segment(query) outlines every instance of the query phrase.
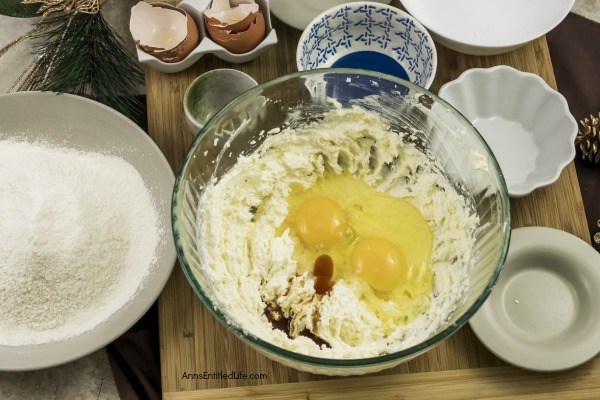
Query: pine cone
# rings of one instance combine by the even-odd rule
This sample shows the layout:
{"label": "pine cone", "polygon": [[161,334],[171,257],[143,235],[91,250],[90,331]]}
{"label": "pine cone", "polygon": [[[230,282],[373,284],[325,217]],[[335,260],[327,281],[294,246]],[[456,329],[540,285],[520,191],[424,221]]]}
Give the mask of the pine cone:
{"label": "pine cone", "polygon": [[589,118],[580,121],[582,128],[580,129],[576,138],[576,143],[581,151],[583,160],[597,164],[600,163],[600,111],[597,116],[590,114]]}

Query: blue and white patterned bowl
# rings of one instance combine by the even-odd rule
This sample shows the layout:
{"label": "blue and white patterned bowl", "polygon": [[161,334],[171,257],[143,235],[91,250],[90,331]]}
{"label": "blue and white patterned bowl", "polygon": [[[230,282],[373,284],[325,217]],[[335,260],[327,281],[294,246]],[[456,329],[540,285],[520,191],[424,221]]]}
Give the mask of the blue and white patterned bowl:
{"label": "blue and white patterned bowl", "polygon": [[394,75],[428,89],[434,78],[437,66],[437,56],[433,40],[425,28],[417,21],[409,15],[395,7],[371,2],[355,2],[334,7],[324,12],[313,20],[304,31],[298,44],[296,60],[299,71],[321,68],[341,67],[366,69]]}

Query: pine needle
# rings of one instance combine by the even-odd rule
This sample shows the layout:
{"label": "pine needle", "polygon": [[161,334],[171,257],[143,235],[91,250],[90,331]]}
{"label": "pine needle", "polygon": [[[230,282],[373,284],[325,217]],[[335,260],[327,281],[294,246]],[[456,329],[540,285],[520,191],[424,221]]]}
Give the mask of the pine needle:
{"label": "pine needle", "polygon": [[36,16],[39,6],[32,4],[22,4],[20,0],[0,0],[0,15],[4,15],[13,17],[28,18]]}
{"label": "pine needle", "polygon": [[142,71],[126,49],[123,41],[105,20],[101,13],[94,14],[72,13],[46,19],[41,24],[45,29],[33,38],[40,43],[37,46],[37,56],[31,75],[24,77],[18,90],[37,90],[70,93],[92,98],[132,118],[141,105],[136,85],[144,83]]}

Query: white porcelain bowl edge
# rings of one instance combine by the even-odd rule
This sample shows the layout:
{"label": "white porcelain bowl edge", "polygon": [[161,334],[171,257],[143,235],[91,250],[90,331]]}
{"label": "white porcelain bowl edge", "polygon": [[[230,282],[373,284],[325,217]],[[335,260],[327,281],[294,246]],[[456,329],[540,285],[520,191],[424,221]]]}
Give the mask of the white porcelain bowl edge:
{"label": "white porcelain bowl edge", "polygon": [[520,47],[531,41],[543,36],[559,24],[567,15],[574,4],[574,0],[492,0],[484,1],[462,0],[445,1],[433,0],[401,0],[402,4],[408,12],[426,26],[437,41],[450,49],[469,54],[478,55],[490,55],[504,53]]}
{"label": "white porcelain bowl edge", "polygon": [[[271,10],[273,14],[283,22],[299,30],[304,30],[313,19],[319,14],[334,6],[345,3],[348,1],[340,0],[274,0],[271,5]],[[373,0],[384,4],[389,4],[392,0]]]}

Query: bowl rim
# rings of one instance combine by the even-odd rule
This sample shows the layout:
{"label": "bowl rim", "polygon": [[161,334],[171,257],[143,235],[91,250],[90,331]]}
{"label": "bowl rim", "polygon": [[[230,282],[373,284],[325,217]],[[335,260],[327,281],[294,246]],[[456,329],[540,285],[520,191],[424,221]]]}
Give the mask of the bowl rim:
{"label": "bowl rim", "polygon": [[[482,43],[475,40],[466,40],[463,38],[455,36],[451,36],[436,29],[432,26],[428,27],[433,33],[445,39],[462,45],[484,49],[498,49],[509,48],[522,45],[538,38],[549,32],[564,20],[571,10],[576,0],[565,0],[569,3],[565,3],[565,12],[560,19],[553,20],[544,26],[535,37],[522,37],[517,40],[503,42],[501,41],[491,44]],[[403,7],[416,19],[420,19],[421,13],[415,11],[414,4],[415,0],[400,0]]]}
{"label": "bowl rim", "polygon": [[[422,87],[394,76],[366,70],[335,68],[331,69],[319,69],[297,72],[274,79],[249,90],[232,101],[209,121],[191,144],[179,168],[174,186],[172,202],[172,230],[178,257],[185,276],[196,294],[214,317],[236,336],[249,344],[277,357],[319,367],[334,368],[351,368],[364,367],[401,361],[406,358],[412,358],[442,342],[464,326],[468,321],[483,304],[495,286],[507,255],[510,239],[510,203],[505,180],[498,163],[490,148],[474,126],[458,111],[445,101]],[[260,338],[242,328],[229,323],[226,314],[215,307],[210,299],[200,287],[188,262],[180,240],[179,220],[177,213],[179,207],[179,197],[183,198],[184,182],[183,177],[193,159],[196,148],[209,128],[224,115],[238,104],[260,93],[266,88],[272,87],[289,80],[320,74],[368,75],[373,78],[384,79],[427,94],[462,121],[464,125],[471,128],[476,138],[488,152],[488,159],[500,182],[499,191],[504,213],[504,223],[501,229],[504,236],[502,247],[495,269],[482,292],[478,296],[472,305],[454,323],[420,343],[399,351],[374,357],[350,359],[338,359],[310,356],[282,348]]]}
{"label": "bowl rim", "polygon": [[[298,71],[308,71],[302,65],[301,59],[303,55],[301,43],[305,42],[310,34],[312,27],[320,20],[327,15],[332,14],[345,7],[354,7],[368,5],[374,6],[380,9],[390,9],[413,22],[417,28],[421,29],[427,36],[428,42],[433,51],[432,52],[432,63],[433,67],[431,76],[427,80],[422,87],[429,89],[435,78],[437,71],[438,58],[436,45],[431,34],[424,25],[413,16],[397,7],[387,4],[365,1],[367,2],[355,2],[345,3],[327,9],[311,20],[303,31],[297,45],[296,54],[296,63]],[[376,72],[378,71],[364,70],[367,71]],[[327,68],[319,68],[323,69]]]}
{"label": "bowl rim", "polygon": [[[528,72],[524,72],[507,65],[500,65],[488,68],[474,68],[464,71],[459,77],[452,81],[448,82],[441,86],[438,92],[439,97],[443,98],[445,91],[453,87],[463,85],[465,81],[472,79],[476,76],[482,76],[489,80],[494,76],[503,71],[511,75],[516,79],[520,79],[529,80],[541,90],[549,97],[557,98],[561,104],[563,113],[561,117],[571,125],[571,131],[567,137],[566,131],[564,135],[568,139],[570,143],[574,143],[578,130],[577,122],[570,112],[568,104],[564,96],[556,90],[549,86],[547,82],[538,75]],[[571,150],[566,158],[555,158],[543,164],[548,166],[549,175],[545,178],[536,180],[528,180],[519,184],[519,188],[512,188],[507,185],[508,192],[511,197],[516,198],[523,197],[530,194],[536,190],[550,185],[554,183],[559,179],[562,172],[573,160],[576,155],[576,151],[575,146],[571,146]],[[530,133],[535,134],[535,130]]]}

